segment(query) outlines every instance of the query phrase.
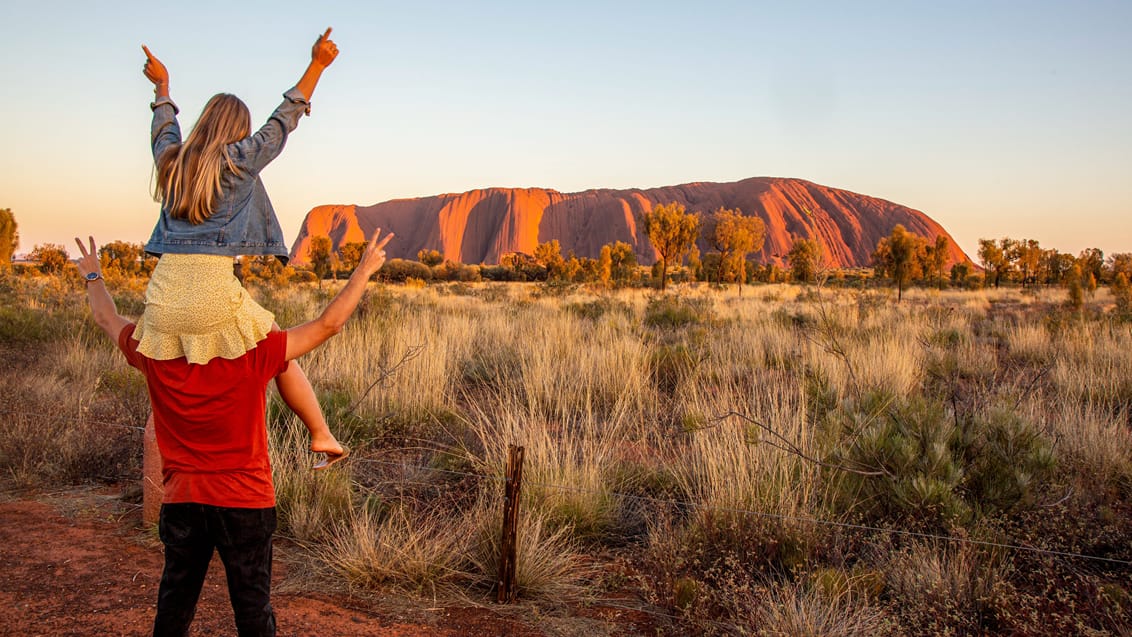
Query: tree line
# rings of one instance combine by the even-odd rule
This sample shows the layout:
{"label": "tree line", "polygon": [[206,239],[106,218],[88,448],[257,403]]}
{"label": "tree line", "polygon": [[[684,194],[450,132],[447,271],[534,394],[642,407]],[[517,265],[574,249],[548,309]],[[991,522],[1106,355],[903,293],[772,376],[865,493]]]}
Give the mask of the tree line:
{"label": "tree line", "polygon": [[[437,249],[422,249],[415,259],[389,259],[377,276],[391,282],[422,281],[537,281],[596,284],[607,287],[654,285],[666,290],[669,280],[707,282],[718,285],[751,283],[795,281],[808,284],[822,277],[866,283],[869,278],[887,281],[896,289],[898,300],[911,285],[941,287],[1065,286],[1071,297],[1091,293],[1103,284],[1117,291],[1127,289],[1132,278],[1132,252],[1108,255],[1092,247],[1074,255],[1043,247],[1034,239],[980,239],[977,256],[982,272],[965,260],[950,264],[951,244],[946,236],[924,237],[898,225],[877,243],[871,255],[872,272],[858,270],[849,274],[826,266],[821,243],[815,238],[796,237],[783,257],[784,267],[750,258],[763,249],[767,230],[761,218],[723,207],[710,212],[690,212],[680,203],[657,205],[640,217],[641,225],[658,258],[651,268],[641,266],[632,245],[618,241],[603,246],[596,258],[564,254],[557,239],[538,244],[533,254],[511,253],[502,256],[498,265],[471,265],[446,260]],[[285,284],[294,280],[319,280],[350,275],[364,250],[365,242],[345,242],[335,250],[329,236],[312,236],[309,246],[309,269],[294,268],[272,257],[239,257],[235,272],[247,282]],[[142,244],[112,240],[99,249],[103,270],[110,276],[147,276],[157,261],[145,255]],[[71,261],[65,247],[49,243],[36,245],[28,255],[42,273],[58,273]],[[19,244],[18,225],[10,208],[0,210],[0,267],[8,267]]]}

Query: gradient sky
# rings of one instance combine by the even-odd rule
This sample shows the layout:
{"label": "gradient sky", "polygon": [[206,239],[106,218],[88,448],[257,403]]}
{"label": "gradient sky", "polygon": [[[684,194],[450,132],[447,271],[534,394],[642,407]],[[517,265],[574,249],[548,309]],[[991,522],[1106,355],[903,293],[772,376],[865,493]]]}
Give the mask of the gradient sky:
{"label": "gradient sky", "polygon": [[1096,246],[1109,253],[1132,251],[1132,2],[571,2],[545,6],[536,2],[313,2],[117,2],[1,0],[0,207],[12,208],[19,224],[22,253],[45,241],[73,248],[72,236],[92,234],[99,240],[145,241],[156,218],[148,137],[152,91],[142,74],[142,42],[167,64],[183,128],[188,131],[208,96],[221,91],[237,93],[251,106],[253,123],[263,122],[305,68],[313,40],[329,25],[342,52],[314,94],[312,117],[303,120],[283,154],[262,174],[290,244],[310,207],[322,204],[360,204],[488,187],[547,187],[569,192],[598,187],[654,187],[696,181],[732,181],[755,176],[795,177],[882,198],[921,210],[941,223],[972,257],[980,237],[1033,238],[1066,252]]}

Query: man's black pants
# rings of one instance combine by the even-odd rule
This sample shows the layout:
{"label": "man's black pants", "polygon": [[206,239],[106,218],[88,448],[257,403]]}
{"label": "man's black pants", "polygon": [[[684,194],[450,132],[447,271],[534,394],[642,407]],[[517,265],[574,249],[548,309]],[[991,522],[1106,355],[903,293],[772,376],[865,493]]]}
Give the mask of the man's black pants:
{"label": "man's black pants", "polygon": [[218,551],[225,568],[230,599],[234,611],[238,634],[242,637],[275,636],[275,617],[270,601],[270,586],[272,555],[272,536],[276,527],[276,509],[228,508],[197,504],[162,504],[159,523],[159,535],[165,546],[165,565],[160,584],[154,630],[154,637],[181,637],[188,634],[213,550]]}

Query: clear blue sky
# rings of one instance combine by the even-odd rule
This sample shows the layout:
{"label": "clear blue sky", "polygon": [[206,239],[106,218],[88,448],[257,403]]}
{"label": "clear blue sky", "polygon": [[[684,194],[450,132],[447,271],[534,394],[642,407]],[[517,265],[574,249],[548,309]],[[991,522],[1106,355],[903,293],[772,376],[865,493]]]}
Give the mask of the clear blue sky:
{"label": "clear blue sky", "polygon": [[20,226],[22,252],[47,241],[74,247],[70,237],[93,233],[99,241],[147,239],[155,218],[148,141],[150,86],[141,74],[143,42],[168,65],[186,131],[213,92],[234,92],[249,102],[255,123],[263,121],[306,66],[312,41],[329,25],[342,52],[314,94],[313,111],[263,176],[290,243],[310,207],[322,204],[361,204],[490,186],[547,187],[569,192],[594,187],[650,187],[696,181],[731,181],[754,176],[797,177],[894,201],[923,211],[942,223],[972,257],[979,237],[1033,238],[1067,252],[1097,246],[1107,253],[1132,251],[1132,2],[573,2],[548,6],[534,2],[300,2],[111,2],[2,0],[0,78],[0,207],[11,207]]}

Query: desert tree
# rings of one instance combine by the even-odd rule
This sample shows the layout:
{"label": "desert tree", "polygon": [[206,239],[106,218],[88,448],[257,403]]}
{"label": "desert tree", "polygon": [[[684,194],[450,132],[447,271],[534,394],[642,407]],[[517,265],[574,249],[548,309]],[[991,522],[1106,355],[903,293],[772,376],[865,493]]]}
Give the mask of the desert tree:
{"label": "desert tree", "polygon": [[897,224],[889,236],[880,239],[872,256],[873,265],[877,275],[891,277],[898,291],[898,302],[902,300],[902,293],[913,280],[922,276],[927,246],[926,239],[908,231],[902,224]]}
{"label": "desert tree", "polygon": [[628,243],[617,241],[610,246],[610,278],[614,286],[624,286],[629,284],[634,280],[638,263],[632,247]]}
{"label": "desert tree", "polygon": [[762,270],[759,274],[760,280],[769,283],[777,283],[783,280],[784,276],[784,271],[775,264],[771,263],[769,264],[765,264]]}
{"label": "desert tree", "polygon": [[1041,245],[1037,239],[1027,239],[1023,247],[1019,249],[1018,266],[1022,271],[1022,284],[1038,282],[1038,275],[1041,271],[1041,256],[1045,252],[1041,249]]}
{"label": "desert tree", "polygon": [[321,290],[322,280],[332,273],[334,262],[332,258],[332,244],[329,236],[313,236],[310,241],[308,255],[310,261],[311,267],[317,278]]}
{"label": "desert tree", "polygon": [[1006,264],[1004,271],[1004,279],[1007,280],[1013,275],[1017,265],[1018,252],[1017,247],[1020,241],[1009,237],[1005,237],[1000,240],[999,244]]}
{"label": "desert tree", "polygon": [[1042,262],[1043,251],[1038,241],[1033,239],[1021,240],[1013,244],[1011,257],[1017,268],[1021,277],[1021,282],[1024,287],[1037,281]]}
{"label": "desert tree", "polygon": [[235,274],[240,283],[246,286],[255,283],[258,279],[262,279],[266,280],[267,277],[261,277],[262,268],[258,262],[256,256],[248,255],[241,255],[236,258],[236,267]]}
{"label": "desert tree", "polygon": [[344,272],[348,272],[352,273],[357,266],[366,247],[366,242],[349,242],[341,244],[337,250],[340,266]]}
{"label": "desert tree", "polygon": [[[699,269],[700,275],[697,279],[717,284],[721,278],[728,278],[722,273],[723,267],[720,253],[712,250],[708,250],[699,257]],[[689,261],[691,261],[691,255],[689,255]]]}
{"label": "desert tree", "polygon": [[63,246],[51,243],[36,245],[30,255],[31,260],[38,262],[40,271],[46,274],[53,274],[61,272],[69,261],[69,256],[66,250]]}
{"label": "desert tree", "polygon": [[255,281],[256,275],[252,265],[253,257],[249,255],[241,255],[236,258],[235,275],[241,284],[247,286]]}
{"label": "desert tree", "polygon": [[602,245],[597,263],[597,280],[602,286],[607,288],[612,285],[612,248],[610,244]]}
{"label": "desert tree", "polygon": [[1115,283],[1115,278],[1118,274],[1123,273],[1126,279],[1132,280],[1132,253],[1114,253],[1107,258],[1106,263],[1106,268]]}
{"label": "desert tree", "polygon": [[538,281],[545,280],[547,273],[546,268],[539,264],[532,255],[522,252],[509,252],[500,256],[499,265],[510,271],[510,280],[521,281]]}
{"label": "desert tree", "polygon": [[1122,271],[1117,271],[1113,277],[1113,282],[1110,289],[1115,303],[1115,311],[1119,317],[1126,319],[1132,317],[1132,286],[1127,275]]}
{"label": "desert tree", "polygon": [[707,241],[721,255],[717,269],[716,283],[721,283],[724,269],[736,275],[740,295],[742,284],[746,277],[747,254],[761,250],[765,241],[765,225],[761,218],[754,216],[744,216],[739,209],[732,210],[721,207],[709,216],[708,223]]}
{"label": "desert tree", "polygon": [[1098,283],[1104,279],[1104,253],[1100,249],[1094,248],[1088,248],[1080,252],[1077,261],[1081,271],[1082,280],[1087,281],[1090,275]]}
{"label": "desert tree", "polygon": [[579,272],[575,276],[575,281],[579,282],[594,283],[600,281],[599,262],[598,258],[580,257],[579,260],[581,268]]}
{"label": "desert tree", "polygon": [[444,259],[443,255],[438,250],[432,249],[423,249],[417,252],[417,260],[423,264],[430,267],[434,267],[443,263]]}
{"label": "desert tree", "polygon": [[[984,287],[989,287],[992,283],[995,288],[999,287],[1002,278],[1006,271],[1008,265],[1007,256],[1000,244],[993,239],[979,239],[979,245],[978,256],[984,270]],[[1008,241],[1004,238],[1003,242]]]}
{"label": "desert tree", "polygon": [[1040,265],[1041,279],[1047,284],[1055,285],[1064,283],[1072,268],[1076,260],[1071,254],[1066,253],[1062,253],[1055,249],[1044,250]]}
{"label": "desert tree", "polygon": [[14,253],[19,244],[18,225],[13,214],[9,208],[0,209],[0,269],[6,269],[10,268]]}
{"label": "desert tree", "polygon": [[658,205],[644,215],[644,228],[651,244],[660,256],[661,268],[661,290],[666,289],[668,266],[679,263],[698,237],[700,222],[698,215],[686,212],[684,205],[675,202],[665,205]]}
{"label": "desert tree", "polygon": [[103,270],[109,273],[115,273],[125,276],[133,276],[147,274],[152,270],[153,258],[147,258],[142,244],[116,240],[105,244],[99,248],[99,259]]}
{"label": "desert tree", "polygon": [[927,261],[931,275],[936,281],[937,287],[942,289],[943,285],[945,269],[949,258],[950,250],[950,242],[944,234],[938,234],[935,239],[934,242],[928,245],[927,256]]}
{"label": "desert tree", "polygon": [[558,240],[553,240],[536,245],[534,253],[534,258],[536,262],[546,268],[548,279],[563,279],[565,270],[566,262],[561,252],[560,244]]}
{"label": "desert tree", "polygon": [[971,274],[971,264],[961,261],[953,265],[950,270],[950,278],[952,285],[965,286],[968,284],[968,280]]}
{"label": "desert tree", "polygon": [[577,257],[571,250],[568,257],[564,258],[559,275],[562,280],[574,282],[584,282],[586,275],[586,259]]}
{"label": "desert tree", "polygon": [[723,240],[727,230],[719,231],[720,225],[736,211],[721,207],[705,217],[703,225],[703,236],[708,246],[715,251],[716,255],[708,254],[709,265],[707,278],[714,281],[717,285],[722,283],[731,247]]}
{"label": "desert tree", "polygon": [[281,287],[289,282],[294,273],[294,269],[272,255],[245,255],[239,258],[239,266],[243,283],[248,284],[257,283],[277,287]]}
{"label": "desert tree", "polygon": [[1076,311],[1082,310],[1084,305],[1084,292],[1082,280],[1083,276],[1079,265],[1074,264],[1070,269],[1067,275],[1067,305],[1072,309]]}
{"label": "desert tree", "polygon": [[790,265],[791,279],[805,283],[811,283],[817,274],[820,263],[822,251],[821,246],[816,238],[810,239],[797,237],[786,255],[786,259]]}
{"label": "desert tree", "polygon": [[703,280],[704,272],[704,268],[702,254],[697,244],[693,243],[688,253],[688,266],[693,280]]}

